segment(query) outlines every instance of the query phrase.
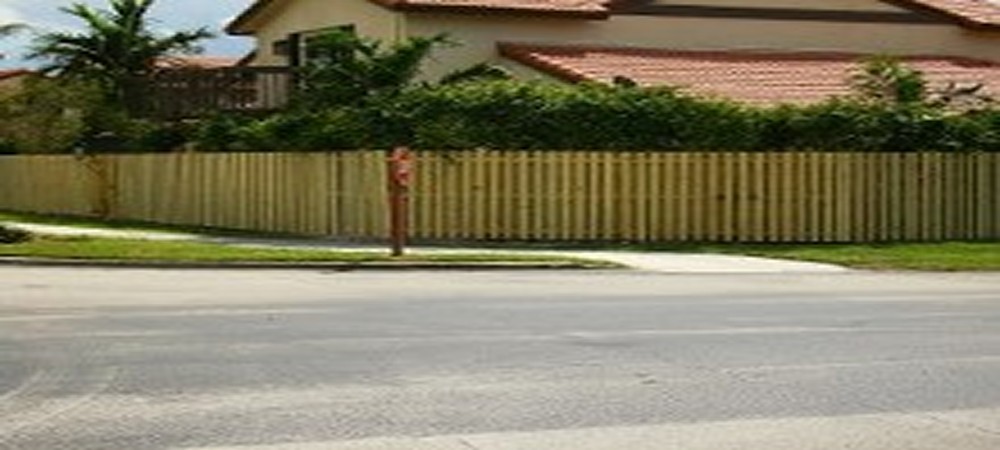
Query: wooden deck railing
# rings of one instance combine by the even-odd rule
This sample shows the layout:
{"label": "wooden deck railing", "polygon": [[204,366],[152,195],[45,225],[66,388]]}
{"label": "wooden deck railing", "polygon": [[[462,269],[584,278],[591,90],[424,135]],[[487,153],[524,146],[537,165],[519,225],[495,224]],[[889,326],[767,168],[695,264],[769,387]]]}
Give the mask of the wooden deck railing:
{"label": "wooden deck railing", "polygon": [[233,112],[256,113],[278,110],[287,105],[294,91],[294,71],[287,67],[228,67],[211,69],[171,69],[158,72],[145,81],[145,89],[149,116],[171,120],[199,117],[220,112]]}

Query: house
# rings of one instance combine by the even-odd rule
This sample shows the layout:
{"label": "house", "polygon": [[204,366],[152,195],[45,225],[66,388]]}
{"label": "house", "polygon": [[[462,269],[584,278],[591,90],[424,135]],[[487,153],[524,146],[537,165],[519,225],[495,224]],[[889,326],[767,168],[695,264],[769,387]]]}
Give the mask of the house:
{"label": "house", "polygon": [[484,61],[503,65],[519,76],[609,82],[616,77],[625,77],[644,85],[670,85],[701,94],[722,96],[750,102],[810,102],[847,91],[847,77],[865,55],[888,54],[904,57],[910,64],[925,72],[931,83],[983,84],[987,93],[1000,94],[1000,0],[636,0],[258,0],[227,27],[230,34],[254,36],[258,44],[251,65],[299,65],[305,57],[310,36],[335,28],[349,29],[362,35],[390,42],[407,37],[446,33],[462,45],[440,50],[424,69],[429,79]]}

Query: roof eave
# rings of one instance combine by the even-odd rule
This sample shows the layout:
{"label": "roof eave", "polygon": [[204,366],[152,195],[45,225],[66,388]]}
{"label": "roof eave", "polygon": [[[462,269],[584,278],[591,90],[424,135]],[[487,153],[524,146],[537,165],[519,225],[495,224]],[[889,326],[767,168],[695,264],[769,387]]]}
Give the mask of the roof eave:
{"label": "roof eave", "polygon": [[989,22],[979,21],[956,13],[945,9],[935,7],[927,4],[909,0],[880,0],[886,3],[902,8],[918,12],[929,14],[949,20],[965,28],[980,31],[1000,31],[1000,22]]}
{"label": "roof eave", "polygon": [[252,20],[262,11],[275,1],[273,0],[258,0],[241,13],[226,26],[224,30],[227,34],[239,36],[251,35],[255,30],[248,28],[248,23]]}
{"label": "roof eave", "polygon": [[[510,7],[487,7],[471,5],[438,5],[416,4],[398,0],[368,0],[373,3],[391,10],[410,13],[438,13],[447,14],[478,15],[497,14],[506,16],[525,17],[556,18],[591,20],[607,20],[611,14],[607,9],[552,10]],[[256,31],[248,25],[255,17],[276,0],[258,0],[238,16],[225,27],[225,33],[232,35],[251,35]]]}
{"label": "roof eave", "polygon": [[374,3],[389,9],[401,12],[416,13],[438,13],[445,14],[478,15],[498,14],[508,16],[533,17],[567,18],[593,20],[607,20],[611,14],[608,9],[570,9],[566,10],[550,9],[552,10],[525,8],[466,5],[430,4],[416,4],[403,0],[368,0]]}
{"label": "roof eave", "polygon": [[36,72],[31,70],[25,69],[14,69],[12,70],[4,71],[0,71],[0,80],[4,80],[16,78],[18,77],[34,75]]}

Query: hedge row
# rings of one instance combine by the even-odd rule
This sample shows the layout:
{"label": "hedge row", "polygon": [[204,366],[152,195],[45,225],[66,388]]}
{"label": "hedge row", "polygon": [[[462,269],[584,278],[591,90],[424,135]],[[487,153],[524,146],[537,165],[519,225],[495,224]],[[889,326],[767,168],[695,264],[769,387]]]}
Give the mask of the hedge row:
{"label": "hedge row", "polygon": [[[510,81],[491,81],[412,88],[399,95],[383,98],[375,96],[356,106],[313,111],[295,109],[260,118],[225,115],[200,121],[164,124],[97,113],[84,117],[62,114],[65,95],[56,95],[49,102],[55,107],[41,109],[35,97],[29,99],[35,113],[27,114],[15,103],[0,103],[0,116],[11,115],[10,120],[0,121],[0,153],[70,151],[76,148],[97,151],[167,151],[187,146],[209,151],[308,151],[390,147],[399,144],[428,149],[577,149],[797,151],[1000,151],[1000,109],[958,112],[924,103],[888,104],[839,99],[816,105],[756,108],[729,102],[699,99],[678,94],[674,90]],[[88,132],[90,122],[114,131]]]}
{"label": "hedge row", "polygon": [[792,151],[803,150],[826,151],[1000,151],[1000,111],[993,109],[959,114],[926,105],[880,105],[840,99],[816,105],[755,108],[733,103],[692,98],[668,89],[651,89],[511,81],[499,81],[418,88],[391,99],[374,100],[361,107],[335,109],[319,112],[287,112],[262,119],[218,118],[201,125],[195,139],[202,150],[326,150],[389,147],[403,142],[417,148],[440,149],[606,149]]}

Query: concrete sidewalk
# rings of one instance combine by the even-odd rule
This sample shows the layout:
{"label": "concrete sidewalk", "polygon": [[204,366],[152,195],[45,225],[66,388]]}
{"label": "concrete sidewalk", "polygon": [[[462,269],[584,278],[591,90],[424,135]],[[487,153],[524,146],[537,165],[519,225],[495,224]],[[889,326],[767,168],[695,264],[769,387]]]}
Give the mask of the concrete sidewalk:
{"label": "concrete sidewalk", "polygon": [[[829,264],[718,254],[694,254],[667,252],[596,251],[582,250],[542,250],[511,248],[451,248],[427,246],[410,246],[407,250],[413,253],[487,253],[557,255],[615,262],[634,269],[664,273],[721,273],[744,274],[767,273],[839,273],[851,271],[846,268]],[[362,251],[386,252],[386,246],[364,245],[317,239],[293,238],[263,238],[219,236],[184,233],[119,229],[111,229],[9,222],[0,222],[5,225],[30,231],[38,234],[157,240],[175,240],[200,241],[231,245],[260,247]]]}

